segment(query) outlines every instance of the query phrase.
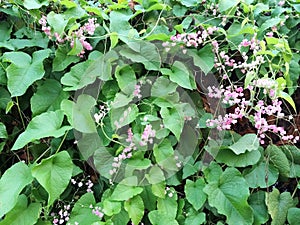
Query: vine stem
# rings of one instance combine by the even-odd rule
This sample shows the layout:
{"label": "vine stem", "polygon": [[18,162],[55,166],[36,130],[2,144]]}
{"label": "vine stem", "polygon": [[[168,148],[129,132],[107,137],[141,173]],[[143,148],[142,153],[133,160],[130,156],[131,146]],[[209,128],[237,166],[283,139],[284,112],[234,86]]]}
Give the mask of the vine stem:
{"label": "vine stem", "polygon": [[60,143],[60,144],[57,149],[55,153],[56,155],[60,149],[61,149],[62,145],[66,138],[69,131],[67,131],[64,136],[61,142]]}
{"label": "vine stem", "polygon": [[19,115],[22,123],[23,128],[25,131],[25,124],[22,114],[19,104],[19,101],[17,95],[16,97],[16,103],[18,110]]}

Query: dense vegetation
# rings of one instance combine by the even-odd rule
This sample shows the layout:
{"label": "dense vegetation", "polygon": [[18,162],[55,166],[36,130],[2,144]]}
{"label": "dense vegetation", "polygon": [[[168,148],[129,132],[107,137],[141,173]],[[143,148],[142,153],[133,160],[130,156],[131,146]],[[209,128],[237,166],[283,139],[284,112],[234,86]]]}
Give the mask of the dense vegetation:
{"label": "dense vegetation", "polygon": [[249,225],[253,224],[298,225],[300,220],[300,184],[299,113],[300,108],[299,69],[300,53],[300,1],[257,0],[165,0],[108,1],[76,0],[7,0],[0,3],[0,225],[36,225],[59,224],[82,225],[111,225],[142,224],[167,225],[186,224],[190,225],[209,224]]}

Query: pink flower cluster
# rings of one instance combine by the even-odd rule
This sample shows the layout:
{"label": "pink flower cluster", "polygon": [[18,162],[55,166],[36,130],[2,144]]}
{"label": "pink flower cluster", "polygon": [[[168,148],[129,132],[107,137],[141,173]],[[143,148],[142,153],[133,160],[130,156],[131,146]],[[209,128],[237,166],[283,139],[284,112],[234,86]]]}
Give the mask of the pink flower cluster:
{"label": "pink flower cluster", "polygon": [[84,56],[86,50],[92,50],[93,48],[90,43],[86,40],[86,35],[93,35],[96,29],[99,25],[100,24],[96,23],[96,19],[94,18],[90,18],[87,23],[86,23],[77,30],[73,31],[71,35],[64,38],[61,37],[61,34],[56,33],[52,34],[51,29],[51,27],[47,25],[47,17],[43,15],[39,22],[42,26],[42,29],[47,36],[51,39],[54,36],[57,43],[60,44],[65,42],[66,41],[70,41],[70,45],[73,49],[76,38],[81,44],[83,49],[82,50],[78,55],[78,56],[83,57],[83,54]]}
{"label": "pink flower cluster", "polygon": [[141,92],[140,88],[141,90],[141,85],[143,84],[139,83],[135,85],[135,89],[133,93],[134,96],[140,99],[142,97]]}
{"label": "pink flower cluster", "polygon": [[78,56],[83,57],[84,53],[85,55],[85,50],[92,50],[93,48],[90,43],[86,41],[86,36],[85,34],[93,35],[96,29],[99,25],[100,24],[96,23],[96,19],[94,18],[90,18],[87,23],[86,23],[82,26],[76,31],[74,31],[73,38],[70,43],[71,47],[74,47],[74,42],[76,38],[79,40],[82,45],[83,49],[82,50],[78,55]]}
{"label": "pink flower cluster", "polygon": [[174,36],[171,37],[171,41],[176,42],[182,43],[187,47],[195,47],[195,48],[201,45],[206,41],[209,36],[210,35],[211,35],[216,31],[219,29],[216,27],[209,27],[207,30],[203,29],[200,30],[195,33],[188,33],[178,34]]}
{"label": "pink flower cluster", "polygon": [[[246,118],[252,122],[257,131],[257,134],[261,144],[264,144],[266,136],[265,133],[270,132],[276,134],[284,140],[288,140],[295,143],[299,140],[299,136],[289,135],[288,136],[286,132],[283,127],[279,127],[272,122],[271,125],[267,118],[274,115],[278,119],[283,118],[284,114],[281,107],[282,102],[275,98],[272,91],[274,87],[274,83],[269,80],[269,82],[263,82],[264,77],[263,79],[258,79],[252,82],[257,88],[263,88],[263,92],[273,98],[272,100],[272,104],[267,104],[264,100],[259,100],[255,103],[245,99],[243,92],[244,91],[242,87],[230,86],[225,89],[222,86],[218,88],[213,86],[214,87],[208,87],[208,96],[211,98],[216,98],[221,100],[222,102],[231,106],[236,105],[234,113],[226,113],[224,116],[220,115],[214,119],[208,119],[206,122],[208,127],[215,127],[219,130],[230,130],[232,125],[237,123],[239,119]],[[253,89],[253,86],[250,86],[250,89]]]}
{"label": "pink flower cluster", "polygon": [[164,47],[165,47],[166,52],[170,51],[171,47],[177,46],[176,45],[177,43],[181,44],[180,48],[181,47],[184,54],[185,54],[187,50],[186,51],[185,47],[194,47],[196,48],[204,44],[207,40],[209,36],[209,35],[213,35],[214,32],[218,30],[218,28],[216,27],[209,27],[206,29],[202,28],[198,31],[194,33],[184,33],[171,36],[171,42],[165,42],[161,45]]}
{"label": "pink flower cluster", "polygon": [[92,208],[92,214],[93,214],[99,217],[101,221],[102,217],[103,219],[104,213],[102,212],[102,208],[98,206],[94,207],[91,205],[90,206],[91,210]]}
{"label": "pink flower cluster", "polygon": [[70,217],[69,219],[70,213],[70,205],[68,204],[69,205],[65,205],[64,204],[63,209],[61,209],[58,213],[58,215],[54,214],[56,213],[51,213],[51,216],[54,216],[53,222],[51,222],[55,225],[60,224],[66,223],[65,222],[69,221]]}
{"label": "pink flower cluster", "polygon": [[[126,142],[130,144],[129,145],[125,147],[121,153],[113,159],[112,168],[109,172],[111,176],[112,176],[117,173],[118,169],[120,168],[123,161],[132,157],[134,149],[135,150],[137,150],[137,147],[134,141],[134,135],[131,128],[130,127],[127,131],[127,135]],[[141,141],[139,142],[140,146],[145,146],[149,143],[152,144],[153,142],[153,138],[155,137],[156,131],[153,129],[151,124],[147,124],[145,127],[143,132],[141,136]],[[110,183],[112,183],[112,180],[110,180]]]}
{"label": "pink flower cluster", "polygon": [[[109,172],[111,176],[112,176],[117,173],[118,170],[121,166],[122,162],[126,159],[130,159],[132,156],[132,151],[137,149],[137,148],[134,142],[133,137],[133,133],[131,128],[130,127],[127,131],[127,137],[126,142],[130,143],[129,144],[128,146],[123,149],[122,153],[115,157],[114,157],[112,165],[112,169]],[[110,183],[112,183],[112,180],[110,180]]]}
{"label": "pink flower cluster", "polygon": [[152,126],[151,124],[147,124],[142,134],[140,143],[138,143],[142,146],[146,146],[148,142],[149,143],[152,144],[153,142],[153,138],[155,137],[156,133],[156,132],[153,128],[152,130]]}
{"label": "pink flower cluster", "polygon": [[53,35],[55,37],[56,41],[58,44],[63,43],[67,40],[68,40],[68,37],[63,38],[56,32],[53,34],[52,35],[51,28],[51,27],[47,25],[47,17],[43,15],[41,19],[39,20],[39,24],[42,25],[42,31],[44,31],[44,33],[50,38],[48,39],[52,39]]}
{"label": "pink flower cluster", "polygon": [[[227,79],[228,77],[226,74],[236,69],[239,69],[242,73],[246,73],[248,71],[253,71],[265,62],[263,56],[261,55],[256,55],[256,54],[260,49],[260,41],[256,39],[257,34],[254,34],[254,35],[251,40],[245,39],[239,44],[239,51],[241,51],[243,46],[244,47],[249,47],[250,50],[253,51],[254,59],[249,61],[249,57],[247,56],[246,52],[242,52],[241,57],[242,55],[243,61],[239,61],[237,62],[233,59],[227,54],[223,51],[219,52],[219,46],[217,42],[218,41],[212,41],[213,49],[213,50],[216,56],[215,57],[215,67],[218,71],[220,74],[225,73],[224,79]],[[231,68],[226,70],[226,66]]]}
{"label": "pink flower cluster", "polygon": [[45,34],[49,37],[51,37],[51,27],[49,26],[47,26],[47,17],[43,15],[41,19],[39,20],[39,24],[42,25],[42,32],[43,30]]}

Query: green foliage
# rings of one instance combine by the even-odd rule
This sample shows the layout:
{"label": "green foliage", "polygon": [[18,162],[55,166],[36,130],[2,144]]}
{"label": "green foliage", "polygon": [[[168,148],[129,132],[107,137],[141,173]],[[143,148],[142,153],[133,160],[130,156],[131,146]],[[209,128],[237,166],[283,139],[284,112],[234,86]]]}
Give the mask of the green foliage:
{"label": "green foliage", "polygon": [[46,159],[43,159],[40,164],[35,165],[32,169],[32,174],[48,193],[49,197],[48,198],[48,205],[52,205],[55,200],[59,197],[66,188],[71,178],[73,169],[73,164],[69,155],[65,150],[61,152],[57,153]]}
{"label": "green foliage", "polygon": [[[253,211],[249,205],[247,200],[250,195],[247,183],[246,182],[239,172],[239,171],[234,168],[228,168],[218,177],[213,177],[213,180],[210,180],[206,186],[205,185],[204,191],[208,196],[208,200],[209,204],[217,209],[219,213],[225,215],[227,219],[226,222],[229,224],[236,224],[241,222],[244,224],[253,224]],[[209,173],[214,173],[213,171]]]}
{"label": "green foliage", "polygon": [[8,52],[3,55],[3,61],[11,63],[6,69],[7,73],[7,87],[10,92],[12,97],[16,96],[20,96],[24,94],[30,85],[43,77],[45,72],[43,67],[43,63],[44,59],[48,57],[51,52],[49,48],[44,50],[37,51],[33,53],[32,57],[24,52]]}
{"label": "green foliage", "polygon": [[32,203],[28,204],[26,195],[20,195],[18,198],[17,202],[13,209],[8,213],[7,213],[5,218],[4,220],[0,222],[1,225],[16,225],[25,224],[32,225],[36,224],[41,212],[41,205],[38,203]]}
{"label": "green foliage", "polygon": [[19,135],[19,136],[14,144],[12,148],[12,150],[16,150],[21,148],[32,141],[51,136],[54,137],[58,137],[62,136],[65,132],[71,128],[70,126],[65,126],[61,127],[63,119],[64,116],[62,111],[60,110],[56,110],[58,111],[52,111],[43,113],[33,118],[28,125],[25,131]]}
{"label": "green foliage", "polygon": [[299,197],[300,158],[297,110],[299,112],[299,67],[300,57],[299,14],[299,1],[215,0],[198,1],[194,0],[170,1],[153,0],[143,1],[123,1],[19,0],[15,1],[0,1],[0,192],[0,225],[39,225],[62,224],[106,225],[143,224],[163,225],[236,224],[274,225],[299,224]]}
{"label": "green foliage", "polygon": [[[0,208],[0,215],[1,217],[11,210],[17,204],[19,195],[25,186],[31,183],[33,179],[30,169],[25,163],[20,162],[15,164],[7,170],[6,171],[2,176],[0,180],[0,196],[1,198],[0,203],[1,201]],[[17,180],[14,178],[18,177],[18,179]]]}

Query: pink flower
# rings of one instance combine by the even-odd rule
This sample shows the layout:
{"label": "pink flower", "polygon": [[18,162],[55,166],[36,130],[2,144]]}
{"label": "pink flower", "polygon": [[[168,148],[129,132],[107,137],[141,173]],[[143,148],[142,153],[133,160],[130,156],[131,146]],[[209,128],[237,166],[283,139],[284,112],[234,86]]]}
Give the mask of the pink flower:
{"label": "pink flower", "polygon": [[130,127],[127,132],[128,136],[126,140],[126,142],[127,142],[131,143],[133,140],[133,135],[132,130]]}
{"label": "pink flower", "polygon": [[244,39],[240,44],[241,46],[246,47],[251,45],[251,42],[246,39]]}
{"label": "pink flower", "polygon": [[283,6],[285,3],[285,1],[279,1],[278,4],[278,6]]}

